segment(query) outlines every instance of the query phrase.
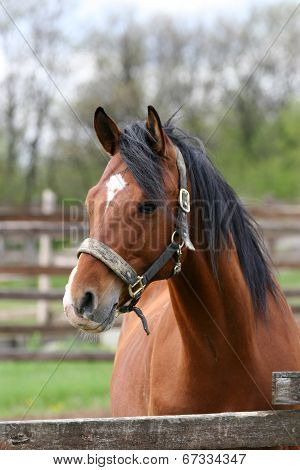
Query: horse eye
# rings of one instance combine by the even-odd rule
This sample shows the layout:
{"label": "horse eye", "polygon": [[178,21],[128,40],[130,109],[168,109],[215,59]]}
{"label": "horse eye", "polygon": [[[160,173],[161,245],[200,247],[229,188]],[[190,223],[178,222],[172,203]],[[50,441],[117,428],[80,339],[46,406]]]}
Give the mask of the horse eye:
{"label": "horse eye", "polygon": [[138,205],[138,210],[140,213],[149,214],[153,213],[157,207],[155,203],[151,202],[143,202]]}

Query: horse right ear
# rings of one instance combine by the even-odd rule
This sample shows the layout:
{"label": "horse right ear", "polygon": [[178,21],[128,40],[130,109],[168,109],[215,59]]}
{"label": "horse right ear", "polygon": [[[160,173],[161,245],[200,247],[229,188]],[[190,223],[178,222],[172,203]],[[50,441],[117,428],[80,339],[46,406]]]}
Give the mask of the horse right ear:
{"label": "horse right ear", "polygon": [[164,134],[160,118],[155,108],[151,104],[148,107],[148,117],[146,122],[146,126],[149,132],[153,139],[155,151],[160,155],[164,157],[165,153],[166,146]]}
{"label": "horse right ear", "polygon": [[99,140],[106,152],[111,156],[115,154],[119,151],[119,146],[120,136],[121,132],[117,125],[106,113],[102,107],[98,107],[95,112],[94,119],[94,127]]}

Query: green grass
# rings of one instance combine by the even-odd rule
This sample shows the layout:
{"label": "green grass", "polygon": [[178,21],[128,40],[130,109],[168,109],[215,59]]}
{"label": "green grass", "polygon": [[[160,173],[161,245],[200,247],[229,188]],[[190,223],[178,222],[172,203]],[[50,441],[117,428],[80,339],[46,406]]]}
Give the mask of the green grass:
{"label": "green grass", "polygon": [[[81,410],[85,413],[89,410],[99,410],[99,416],[109,409],[109,386],[112,369],[112,363],[106,362],[93,363],[85,362],[63,362],[59,367],[30,410],[28,415],[33,417],[57,415],[61,414],[65,416]],[[0,418],[21,418],[57,366],[55,362],[6,362],[0,364]]]}

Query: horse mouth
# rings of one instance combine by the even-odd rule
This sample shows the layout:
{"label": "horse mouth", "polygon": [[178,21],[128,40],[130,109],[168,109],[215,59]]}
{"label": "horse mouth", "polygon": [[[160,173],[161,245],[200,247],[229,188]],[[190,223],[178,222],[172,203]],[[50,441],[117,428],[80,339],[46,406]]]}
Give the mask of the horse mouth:
{"label": "horse mouth", "polygon": [[72,326],[83,331],[87,333],[98,334],[102,332],[107,331],[111,328],[114,322],[116,316],[117,306],[116,302],[112,307],[109,313],[104,320],[100,322],[83,317],[80,317],[76,314],[75,307],[72,305],[65,307],[65,313],[68,319]]}
{"label": "horse mouth", "polygon": [[112,308],[109,314],[105,320],[103,322],[99,323],[98,327],[95,329],[88,329],[89,332],[93,332],[98,333],[105,331],[108,331],[112,326],[116,317],[117,303],[115,303],[112,307]]}

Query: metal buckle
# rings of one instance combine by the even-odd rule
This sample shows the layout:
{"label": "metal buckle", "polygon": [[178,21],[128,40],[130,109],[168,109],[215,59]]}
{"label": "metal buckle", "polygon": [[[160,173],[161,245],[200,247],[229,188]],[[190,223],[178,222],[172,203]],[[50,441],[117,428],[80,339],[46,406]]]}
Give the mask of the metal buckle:
{"label": "metal buckle", "polygon": [[[143,282],[143,276],[139,276],[138,275],[137,280],[134,284],[128,286],[129,293],[132,298],[134,299],[145,289],[145,285]],[[134,288],[137,286],[138,286],[136,290],[134,292]]]}
{"label": "metal buckle", "polygon": [[184,212],[189,213],[190,211],[190,196],[189,191],[183,188],[181,188],[179,194],[179,203],[181,208]]}

